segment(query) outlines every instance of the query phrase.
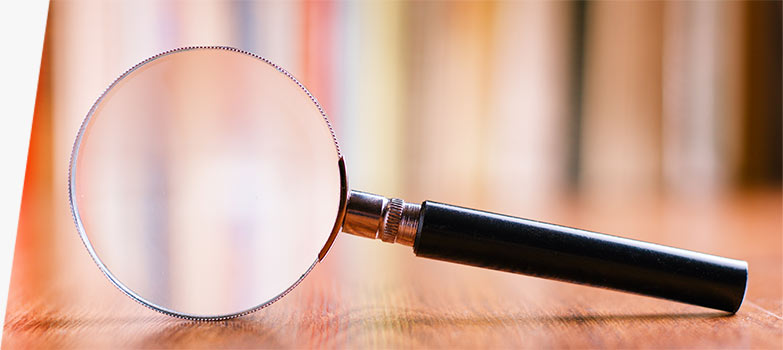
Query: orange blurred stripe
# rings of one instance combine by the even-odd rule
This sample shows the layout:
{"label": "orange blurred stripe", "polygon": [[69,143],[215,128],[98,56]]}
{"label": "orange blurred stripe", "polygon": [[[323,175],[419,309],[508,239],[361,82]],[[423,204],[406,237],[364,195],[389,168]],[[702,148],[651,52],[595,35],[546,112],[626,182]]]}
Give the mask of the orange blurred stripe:
{"label": "orange blurred stripe", "polygon": [[[301,42],[302,72],[300,79],[317,99],[327,113],[332,110],[333,102],[332,88],[333,84],[333,58],[332,49],[335,45],[334,38],[335,5],[331,2],[307,2],[302,5],[303,26]],[[336,122],[334,116],[330,115],[330,121]]]}

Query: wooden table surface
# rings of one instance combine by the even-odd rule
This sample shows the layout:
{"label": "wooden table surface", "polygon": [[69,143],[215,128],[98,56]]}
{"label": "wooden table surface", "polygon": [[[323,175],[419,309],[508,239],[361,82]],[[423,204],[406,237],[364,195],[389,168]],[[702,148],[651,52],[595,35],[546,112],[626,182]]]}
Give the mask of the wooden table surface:
{"label": "wooden table surface", "polygon": [[[539,219],[747,260],[750,272],[749,287],[744,304],[736,315],[645,297],[416,258],[410,249],[341,234],[324,262],[288,296],[264,310],[236,319],[220,322],[189,322],[155,313],[130,300],[108,282],[91,261],[72,227],[66,227],[68,211],[52,203],[45,216],[23,211],[2,344],[3,348],[80,348],[321,347],[358,348],[378,347],[495,348],[501,347],[576,348],[781,348],[783,344],[783,306],[781,220],[781,194],[778,190],[707,198],[663,198],[615,203],[581,200],[565,201],[560,205],[530,211]],[[525,215],[523,210],[511,210],[510,214]]]}

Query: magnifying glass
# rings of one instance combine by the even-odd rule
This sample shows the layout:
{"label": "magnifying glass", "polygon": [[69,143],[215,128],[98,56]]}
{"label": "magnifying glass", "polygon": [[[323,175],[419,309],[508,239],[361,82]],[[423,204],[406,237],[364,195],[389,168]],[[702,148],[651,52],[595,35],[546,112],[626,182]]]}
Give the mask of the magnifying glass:
{"label": "magnifying glass", "polygon": [[349,189],[342,152],[323,108],[309,91],[287,71],[264,58],[232,47],[182,47],[153,56],[126,71],[106,89],[87,113],[76,138],[70,162],[69,197],[76,228],[89,253],[107,278],[128,296],[153,310],[184,319],[219,320],[244,315],[270,305],[291,291],[324,258],[339,232],[410,246],[417,256],[620,290],[734,312],[740,307],[747,287],[747,262],[430,201],[418,204]]}

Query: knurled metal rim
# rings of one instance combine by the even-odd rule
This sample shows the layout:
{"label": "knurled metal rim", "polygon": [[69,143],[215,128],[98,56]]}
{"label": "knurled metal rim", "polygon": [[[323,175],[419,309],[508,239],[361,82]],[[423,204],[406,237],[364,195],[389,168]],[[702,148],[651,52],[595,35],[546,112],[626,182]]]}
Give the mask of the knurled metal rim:
{"label": "knurled metal rim", "polygon": [[389,202],[384,221],[383,229],[381,233],[381,240],[390,243],[394,243],[396,240],[402,218],[404,203],[401,199],[393,198]]}
{"label": "knurled metal rim", "polygon": [[[317,100],[302,83],[286,70],[265,58],[247,51],[227,46],[187,46],[164,51],[148,58],[128,69],[115,79],[101,94],[91,107],[81,124],[74,143],[69,163],[68,184],[68,197],[72,216],[82,242],[95,263],[112,284],[133,300],[150,309],[170,316],[193,321],[219,321],[238,317],[249,314],[269,306],[287,294],[296,287],[324,256],[339,229],[339,223],[344,215],[347,198],[347,186],[342,153],[333,128],[323,108]],[[335,227],[324,248],[309,268],[300,277],[294,284],[273,298],[251,308],[231,314],[208,316],[194,315],[175,311],[148,301],[136,293],[117,279],[99,258],[86,234],[76,202],[74,189],[76,172],[74,168],[77,160],[82,138],[91,117],[108,92],[124,78],[132,73],[145,64],[165,56],[180,52],[203,49],[208,50],[220,50],[241,53],[259,60],[271,66],[290,79],[303,90],[311,101],[316,106],[329,130],[337,152],[341,174],[341,202],[337,215]]]}

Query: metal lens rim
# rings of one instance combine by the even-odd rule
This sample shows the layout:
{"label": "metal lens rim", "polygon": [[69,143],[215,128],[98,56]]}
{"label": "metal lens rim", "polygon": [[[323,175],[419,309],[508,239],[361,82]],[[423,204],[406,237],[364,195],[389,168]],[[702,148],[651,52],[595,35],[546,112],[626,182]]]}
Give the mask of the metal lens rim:
{"label": "metal lens rim", "polygon": [[[170,316],[193,321],[216,321],[229,319],[246,315],[264,308],[275,302],[290,292],[310,273],[317,263],[325,257],[342,225],[342,221],[345,215],[348,192],[347,179],[343,157],[333,128],[324,110],[317,100],[303,84],[287,71],[264,57],[237,48],[226,46],[188,46],[165,51],[150,57],[132,67],[123,73],[109,85],[91,107],[89,111],[83,120],[73,145],[69,166],[68,185],[68,195],[72,216],[81,240],[95,263],[112,284],[132,299],[150,309]],[[86,129],[94,113],[109,91],[123,79],[146,64],[171,54],[194,50],[221,50],[235,52],[247,55],[268,64],[287,77],[302,89],[318,109],[331,134],[338,156],[338,166],[341,178],[340,203],[334,226],[327,241],[311,266],[300,277],[296,282],[284,291],[273,298],[249,309],[229,314],[208,316],[189,314],[175,311],[148,301],[136,293],[116,278],[100,259],[94,249],[88,237],[84,228],[76,199],[76,165],[83,136]]]}

